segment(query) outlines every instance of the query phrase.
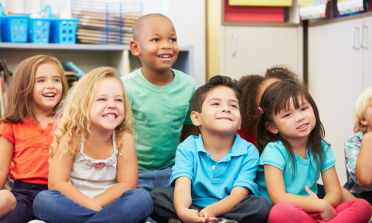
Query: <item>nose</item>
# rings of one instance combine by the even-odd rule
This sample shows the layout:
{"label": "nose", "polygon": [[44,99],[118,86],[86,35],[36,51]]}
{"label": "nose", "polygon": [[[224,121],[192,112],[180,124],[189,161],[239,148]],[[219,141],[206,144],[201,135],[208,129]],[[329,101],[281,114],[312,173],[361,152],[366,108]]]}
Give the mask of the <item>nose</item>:
{"label": "nose", "polygon": [[230,113],[231,112],[230,107],[230,106],[226,104],[227,105],[223,105],[222,108],[222,112],[225,112]]}
{"label": "nose", "polygon": [[164,49],[171,49],[171,46],[169,41],[162,41],[162,43],[161,48]]}
{"label": "nose", "polygon": [[54,87],[54,83],[53,80],[49,80],[48,82],[47,80],[47,88],[50,89],[54,89],[55,85]]}
{"label": "nose", "polygon": [[295,116],[296,118],[296,122],[299,122],[305,119],[304,115],[300,112],[298,111],[294,114],[297,116]]}
{"label": "nose", "polygon": [[109,100],[107,106],[109,108],[116,108],[116,104],[115,101]]}

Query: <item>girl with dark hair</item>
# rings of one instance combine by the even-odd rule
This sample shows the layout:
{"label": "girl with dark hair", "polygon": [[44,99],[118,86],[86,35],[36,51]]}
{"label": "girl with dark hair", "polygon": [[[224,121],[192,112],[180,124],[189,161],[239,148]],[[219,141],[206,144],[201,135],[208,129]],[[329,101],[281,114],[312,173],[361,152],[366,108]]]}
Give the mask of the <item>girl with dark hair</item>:
{"label": "girl with dark hair", "polygon": [[[317,106],[311,96],[303,86],[296,81],[290,80],[284,80],[271,85],[263,92],[259,108],[260,115],[257,127],[257,146],[261,155],[256,180],[260,190],[260,195],[266,197],[274,206],[269,216],[268,223],[279,222],[314,222],[325,221],[334,223],[339,222],[348,222],[363,223],[367,222],[371,215],[371,207],[365,200],[357,199],[340,204],[341,200],[341,189],[335,168],[335,158],[329,144],[323,140],[324,136],[324,129],[319,117]],[[317,198],[317,181],[321,174],[326,193],[323,199]]]}
{"label": "girl with dark hair", "polygon": [[287,68],[279,66],[274,66],[266,70],[265,76],[257,75],[248,75],[241,77],[238,83],[239,86],[242,91],[241,98],[240,96],[241,106],[242,124],[241,128],[237,132],[240,136],[242,138],[253,144],[257,147],[256,140],[256,128],[259,116],[258,108],[261,98],[262,94],[268,86],[272,85],[271,84],[281,80],[290,80],[299,81],[298,76]]}

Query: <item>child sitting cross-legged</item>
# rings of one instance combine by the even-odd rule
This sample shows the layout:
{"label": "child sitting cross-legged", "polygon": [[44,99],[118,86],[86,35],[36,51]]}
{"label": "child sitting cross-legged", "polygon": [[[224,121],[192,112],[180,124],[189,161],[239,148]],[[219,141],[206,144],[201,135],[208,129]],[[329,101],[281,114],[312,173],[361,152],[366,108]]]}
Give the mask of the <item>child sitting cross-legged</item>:
{"label": "child sitting cross-legged", "polygon": [[154,210],[150,217],[159,222],[215,222],[253,222],[258,223],[267,221],[271,206],[267,199],[258,196],[258,186],[254,181],[256,174],[259,156],[257,149],[250,143],[242,139],[235,133],[241,124],[240,105],[239,101],[240,91],[236,82],[227,77],[215,76],[205,85],[197,89],[191,101],[191,119],[194,125],[198,127],[200,132],[199,136],[190,136],[182,143],[177,148],[175,164],[173,168],[170,183],[173,188],[156,188],[149,194],[153,197]]}
{"label": "child sitting cross-legged", "polygon": [[371,161],[372,151],[372,85],[360,95],[354,107],[354,134],[346,140],[344,150],[345,148],[345,158],[347,173],[347,181],[344,187],[351,192],[352,192],[355,197],[365,199],[372,205],[372,165]]}

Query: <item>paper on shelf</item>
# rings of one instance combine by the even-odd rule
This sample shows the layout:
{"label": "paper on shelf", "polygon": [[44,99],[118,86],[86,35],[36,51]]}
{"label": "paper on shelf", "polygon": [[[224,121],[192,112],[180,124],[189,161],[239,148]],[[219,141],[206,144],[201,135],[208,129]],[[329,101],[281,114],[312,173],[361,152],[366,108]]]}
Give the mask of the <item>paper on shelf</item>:
{"label": "paper on shelf", "polygon": [[229,5],[234,6],[283,6],[287,7],[292,6],[292,0],[229,0]]}

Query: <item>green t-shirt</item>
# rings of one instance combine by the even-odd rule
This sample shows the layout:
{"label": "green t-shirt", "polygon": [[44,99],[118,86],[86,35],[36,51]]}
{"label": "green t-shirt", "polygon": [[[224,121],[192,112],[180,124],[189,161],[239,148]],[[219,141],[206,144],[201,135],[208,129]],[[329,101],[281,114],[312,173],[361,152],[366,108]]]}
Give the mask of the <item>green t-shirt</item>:
{"label": "green t-shirt", "polygon": [[135,142],[139,169],[149,171],[163,169],[174,164],[175,154],[178,145],[181,131],[184,125],[191,125],[192,123],[190,116],[191,111],[190,102],[196,88],[192,77],[177,70],[171,69],[175,75],[173,80],[170,84],[160,87],[152,84],[143,76],[141,68],[131,73],[122,77],[126,92],[129,98],[135,121],[135,125],[136,137]]}

